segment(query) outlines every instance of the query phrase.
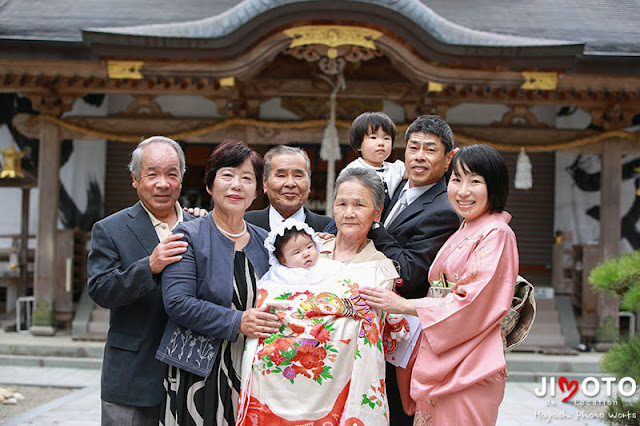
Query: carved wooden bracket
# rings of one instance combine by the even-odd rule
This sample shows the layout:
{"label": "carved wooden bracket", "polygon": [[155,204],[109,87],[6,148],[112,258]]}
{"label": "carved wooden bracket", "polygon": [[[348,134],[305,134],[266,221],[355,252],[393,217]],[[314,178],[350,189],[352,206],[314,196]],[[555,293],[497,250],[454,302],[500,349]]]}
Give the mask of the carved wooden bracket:
{"label": "carved wooden bracket", "polygon": [[590,110],[592,118],[592,125],[602,128],[605,130],[619,129],[632,125],[634,116],[640,114],[640,110],[637,108],[633,110],[624,108],[620,103],[615,103],[607,109],[594,109]]}
{"label": "carved wooden bracket", "polygon": [[234,117],[251,118],[255,118],[259,117],[259,111],[262,100],[250,98],[244,98],[240,96],[235,96],[231,98],[208,98],[216,103],[218,112],[230,118]]}
{"label": "carved wooden bracket", "polygon": [[134,101],[131,102],[125,111],[117,114],[119,116],[129,116],[133,117],[137,116],[152,117],[173,117],[170,113],[163,112],[161,106],[153,100],[156,96],[146,95],[134,96]]}
{"label": "carved wooden bracket", "polygon": [[33,109],[42,113],[54,116],[58,116],[67,111],[70,111],[76,98],[75,96],[63,96],[38,94],[28,96],[32,103]]}
{"label": "carved wooden bracket", "polygon": [[[281,101],[281,106],[297,115],[303,119],[321,119],[326,118],[329,112],[329,106],[325,99],[302,97],[283,97]],[[340,99],[336,106],[336,118],[350,120],[362,113],[368,111],[378,111],[383,109],[382,101],[378,100],[356,99]]]}
{"label": "carved wooden bracket", "polygon": [[422,103],[417,103],[414,101],[401,102],[405,113],[405,122],[411,122],[421,115],[432,114],[445,118],[449,109],[458,103],[451,103],[437,102],[432,99],[426,97],[422,99]]}
{"label": "carved wooden bracket", "polygon": [[510,110],[503,115],[502,120],[491,123],[492,126],[513,127],[548,127],[547,125],[538,121],[534,114],[531,113],[528,106],[520,105],[512,105]]}

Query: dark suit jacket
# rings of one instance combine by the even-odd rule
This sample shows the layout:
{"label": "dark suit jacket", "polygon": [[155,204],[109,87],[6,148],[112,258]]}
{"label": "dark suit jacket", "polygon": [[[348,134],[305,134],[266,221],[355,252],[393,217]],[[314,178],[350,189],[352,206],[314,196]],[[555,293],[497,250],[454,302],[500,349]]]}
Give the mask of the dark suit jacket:
{"label": "dark suit jacket", "polygon": [[[450,204],[447,196],[445,179],[443,178],[402,211],[387,228],[383,226],[369,232],[368,238],[372,239],[377,249],[400,265],[400,275],[403,280],[402,286],[397,289],[398,293],[406,298],[418,298],[425,297],[429,286],[428,277],[429,269],[438,251],[452,233],[457,230],[460,224],[460,219]],[[397,188],[381,220],[383,222],[397,201],[403,187],[408,183],[405,179]]]}
{"label": "dark suit jacket", "polygon": [[[262,228],[269,232],[270,231],[269,218],[269,207],[264,208],[266,209],[250,211],[245,214],[245,221]],[[327,225],[331,222],[331,218],[327,216],[315,214],[305,207],[303,207],[305,215],[305,221],[315,232],[322,232]]]}
{"label": "dark suit jacket", "polygon": [[[160,403],[165,394],[163,384],[166,366],[154,357],[168,318],[163,306],[159,275],[152,275],[148,259],[159,241],[150,219],[140,202],[134,206],[122,210],[96,223],[92,230],[91,250],[88,259],[88,288],[90,297],[102,307],[110,309],[110,326],[105,347],[102,371],[102,399],[109,402],[137,406],[154,406]],[[184,220],[191,220],[194,216],[184,213]]]}

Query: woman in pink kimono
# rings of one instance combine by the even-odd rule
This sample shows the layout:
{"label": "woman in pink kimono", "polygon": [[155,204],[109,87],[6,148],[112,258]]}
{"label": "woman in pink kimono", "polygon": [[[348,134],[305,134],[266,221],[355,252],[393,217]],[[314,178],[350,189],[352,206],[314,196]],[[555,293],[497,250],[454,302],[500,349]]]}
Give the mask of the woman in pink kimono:
{"label": "woman in pink kimono", "polygon": [[472,145],[462,149],[452,160],[452,174],[448,187],[449,202],[464,220],[457,232],[452,235],[438,253],[429,271],[431,286],[446,286],[452,289],[444,298],[405,299],[390,291],[371,288],[359,290],[370,306],[389,312],[417,315],[422,325],[422,334],[414,352],[414,362],[410,382],[410,398],[403,399],[403,405],[408,414],[415,412],[414,425],[495,425],[504,394],[506,366],[499,323],[511,306],[518,269],[519,260],[515,235],[508,224],[512,216],[503,210],[508,196],[509,184],[507,169],[501,156],[495,149],[485,145]]}

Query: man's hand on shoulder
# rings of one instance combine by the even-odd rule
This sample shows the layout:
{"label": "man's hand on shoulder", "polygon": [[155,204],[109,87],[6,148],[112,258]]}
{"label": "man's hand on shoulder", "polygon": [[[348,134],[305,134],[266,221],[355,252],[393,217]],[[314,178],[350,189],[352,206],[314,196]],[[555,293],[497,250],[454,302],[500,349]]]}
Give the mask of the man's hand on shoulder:
{"label": "man's hand on shoulder", "polygon": [[171,234],[156,246],[149,258],[149,262],[152,274],[157,274],[163,271],[164,268],[168,265],[176,262],[182,259],[181,254],[185,252],[188,245],[186,241],[178,241],[185,236],[179,233],[177,234]]}
{"label": "man's hand on shoulder", "polygon": [[190,214],[197,218],[200,217],[206,216],[209,212],[205,209],[197,207],[193,208],[194,207],[186,208],[185,206],[184,211],[185,211]]}

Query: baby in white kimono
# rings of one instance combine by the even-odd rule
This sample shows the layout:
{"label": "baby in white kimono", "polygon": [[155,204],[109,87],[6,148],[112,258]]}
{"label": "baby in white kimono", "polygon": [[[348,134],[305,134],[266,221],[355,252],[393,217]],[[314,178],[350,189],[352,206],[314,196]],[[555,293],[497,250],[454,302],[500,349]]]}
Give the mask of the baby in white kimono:
{"label": "baby in white kimono", "polygon": [[[270,273],[275,269],[290,268],[303,268],[309,270],[318,264],[321,241],[317,238],[314,231],[305,223],[292,219],[287,219],[276,227],[269,235],[265,241],[265,247],[269,250]],[[330,260],[331,266],[338,267],[342,263]]]}
{"label": "baby in white kimono", "polygon": [[386,314],[367,305],[359,295],[359,287],[370,286],[391,289],[399,275],[389,259],[347,265],[330,259],[319,258],[321,242],[310,227],[304,223],[288,219],[273,229],[265,241],[265,246],[269,252],[270,270],[258,281],[256,306],[268,306],[282,321],[281,329],[267,339],[247,339],[242,368],[242,387],[237,424],[276,424],[281,425],[306,423],[388,425],[388,410],[384,381],[385,371],[383,332]]}

